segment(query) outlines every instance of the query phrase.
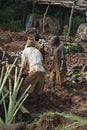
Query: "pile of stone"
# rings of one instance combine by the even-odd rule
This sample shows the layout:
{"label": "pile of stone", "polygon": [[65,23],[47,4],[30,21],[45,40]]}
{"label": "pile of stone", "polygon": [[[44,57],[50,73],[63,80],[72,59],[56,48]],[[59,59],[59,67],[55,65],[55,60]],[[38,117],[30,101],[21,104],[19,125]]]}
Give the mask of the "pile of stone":
{"label": "pile of stone", "polygon": [[76,40],[79,41],[87,41],[87,23],[82,23],[77,30],[76,35]]}

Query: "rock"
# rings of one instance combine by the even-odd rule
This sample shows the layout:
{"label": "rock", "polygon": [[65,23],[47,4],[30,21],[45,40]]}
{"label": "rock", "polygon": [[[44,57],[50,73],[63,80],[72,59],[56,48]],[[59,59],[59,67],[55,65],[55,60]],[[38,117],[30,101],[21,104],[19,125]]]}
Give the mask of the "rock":
{"label": "rock", "polygon": [[76,40],[78,41],[82,41],[80,40],[85,41],[87,41],[87,24],[86,23],[82,23],[84,24],[81,24],[77,30],[76,35]]}
{"label": "rock", "polygon": [[[51,16],[50,18],[50,16],[46,16],[45,18],[44,29],[45,33],[50,33],[48,32],[55,33],[59,34],[61,30],[62,21],[58,18],[57,19]],[[39,15],[35,14],[33,16],[33,27],[34,27],[40,30],[41,33],[43,29],[43,23],[42,25],[43,21],[42,23],[43,19],[43,15]]]}

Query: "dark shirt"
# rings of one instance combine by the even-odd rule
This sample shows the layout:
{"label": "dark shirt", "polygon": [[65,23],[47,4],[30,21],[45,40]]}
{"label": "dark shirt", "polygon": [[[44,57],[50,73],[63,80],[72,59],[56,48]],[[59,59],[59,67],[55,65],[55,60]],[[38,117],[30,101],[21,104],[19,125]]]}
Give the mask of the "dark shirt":
{"label": "dark shirt", "polygon": [[39,41],[40,37],[41,38],[40,34],[36,33],[34,35],[35,41]]}
{"label": "dark shirt", "polygon": [[53,67],[52,67],[54,72],[59,71],[60,71],[60,67],[62,67],[62,69],[66,72],[67,71],[66,62],[65,53],[65,49],[63,43],[62,43],[54,50],[53,59]]}

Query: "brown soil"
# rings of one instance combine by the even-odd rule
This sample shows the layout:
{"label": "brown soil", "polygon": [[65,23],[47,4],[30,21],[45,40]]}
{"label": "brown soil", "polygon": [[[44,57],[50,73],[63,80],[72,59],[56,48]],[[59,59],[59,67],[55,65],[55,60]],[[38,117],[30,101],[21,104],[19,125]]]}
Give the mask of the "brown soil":
{"label": "brown soil", "polygon": [[[70,113],[70,112],[74,114],[78,115],[87,119],[87,83],[86,81],[79,83],[72,83],[68,82],[62,86],[56,86],[54,91],[50,84],[50,83],[49,79],[46,79],[43,93],[44,94],[36,96],[30,95],[29,96],[25,102],[24,104],[26,108],[30,111],[31,115],[35,115],[32,117],[38,117],[39,114],[42,113],[49,111],[50,111],[57,112],[55,111],[62,112],[66,112]],[[58,125],[57,122],[58,122],[63,125],[67,123],[68,121],[62,117],[57,117],[56,115],[52,117],[57,119],[55,119],[54,118],[52,122],[48,121],[50,122],[43,121],[46,120],[47,116],[44,117],[45,119],[42,118],[41,122],[40,122],[38,127],[35,126],[33,129],[30,128],[30,126],[27,126],[28,129],[31,130],[53,130],[52,126]],[[23,50],[24,46],[26,41],[17,41],[13,42],[7,43],[4,45],[4,48],[8,51],[16,52],[19,51]],[[79,130],[87,130],[87,128],[86,126],[76,129]],[[79,59],[83,60],[82,59],[80,54],[80,57],[76,54],[76,56],[79,62],[80,62]],[[66,64],[70,66],[70,62],[69,59],[67,57],[67,62],[69,61],[69,64]],[[72,54],[71,61],[71,65],[73,60],[73,56]],[[46,126],[51,128],[46,129]],[[25,120],[28,119],[27,117]],[[55,122],[54,124],[52,123]],[[75,60],[74,61],[75,63]],[[77,60],[76,61],[77,63]]]}

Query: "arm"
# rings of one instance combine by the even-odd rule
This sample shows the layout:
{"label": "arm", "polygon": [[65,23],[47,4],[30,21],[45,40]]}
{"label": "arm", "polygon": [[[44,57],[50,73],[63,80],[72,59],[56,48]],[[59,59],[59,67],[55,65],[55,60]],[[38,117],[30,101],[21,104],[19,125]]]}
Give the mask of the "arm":
{"label": "arm", "polygon": [[65,59],[65,50],[63,44],[61,47],[61,64],[60,66],[63,70]]}
{"label": "arm", "polygon": [[22,66],[20,67],[25,68],[26,64],[26,60],[25,57],[24,52],[22,53],[21,62]]}

